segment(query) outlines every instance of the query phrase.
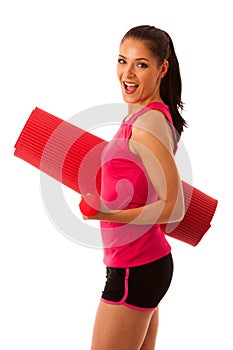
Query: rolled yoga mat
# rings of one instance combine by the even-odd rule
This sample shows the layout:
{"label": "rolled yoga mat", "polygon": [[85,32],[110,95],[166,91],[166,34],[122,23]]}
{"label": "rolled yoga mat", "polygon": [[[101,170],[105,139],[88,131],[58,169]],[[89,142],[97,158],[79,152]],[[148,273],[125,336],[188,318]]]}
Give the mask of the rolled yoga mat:
{"label": "rolled yoga mat", "polygon": [[[38,108],[35,108],[28,119],[15,145],[15,150],[14,155],[24,160],[80,194],[84,195],[88,193],[99,196],[101,188],[101,153],[108,142],[76,126]],[[198,244],[209,228],[217,206],[217,200],[209,196],[182,180],[184,194],[185,208],[185,215],[182,221],[178,222],[160,225],[164,233],[169,236],[194,246]],[[89,206],[85,204],[85,209]]]}

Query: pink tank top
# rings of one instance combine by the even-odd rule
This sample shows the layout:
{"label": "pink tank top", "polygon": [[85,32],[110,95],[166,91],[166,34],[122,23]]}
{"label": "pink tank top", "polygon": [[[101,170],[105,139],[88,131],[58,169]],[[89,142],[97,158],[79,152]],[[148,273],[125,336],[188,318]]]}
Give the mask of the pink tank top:
{"label": "pink tank top", "polygon": [[[129,149],[128,144],[129,138],[131,137],[133,124],[138,117],[150,109],[159,110],[164,114],[172,127],[174,135],[176,138],[171,115],[168,106],[159,102],[153,102],[135,114],[127,121],[123,120],[116,134],[103,151],[102,158],[102,174],[101,197],[103,201],[110,209],[117,210],[127,209],[144,206],[157,200],[158,196],[148,176],[140,158],[132,153]],[[159,259],[167,255],[171,250],[171,248],[159,224],[144,225],[124,224],[105,221],[100,222],[104,253],[104,263],[109,267],[126,268],[145,264]]]}

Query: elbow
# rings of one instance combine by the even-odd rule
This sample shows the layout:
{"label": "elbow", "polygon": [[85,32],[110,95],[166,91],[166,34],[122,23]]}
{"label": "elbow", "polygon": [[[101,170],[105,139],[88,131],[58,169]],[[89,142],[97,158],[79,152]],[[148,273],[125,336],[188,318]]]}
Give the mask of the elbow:
{"label": "elbow", "polygon": [[174,191],[169,197],[164,200],[163,205],[164,205],[163,210],[161,217],[161,222],[159,223],[169,223],[178,222],[182,221],[185,215],[186,210],[185,206],[184,197],[182,186],[180,186],[177,191]]}
{"label": "elbow", "polygon": [[175,214],[175,221],[182,221],[185,215],[185,208],[184,203],[181,203],[178,207]]}
{"label": "elbow", "polygon": [[186,211],[185,203],[184,198],[183,190],[180,191],[179,202],[179,217],[180,215],[179,221],[182,221],[184,218]]}
{"label": "elbow", "polygon": [[177,201],[174,203],[170,203],[168,211],[168,218],[169,216],[167,223],[177,222],[182,221],[185,215],[185,206],[183,198],[182,199],[182,200]]}
{"label": "elbow", "polygon": [[185,215],[185,207],[184,196],[182,188],[181,187],[176,198],[172,204],[172,212],[171,214],[172,222],[177,222],[182,221]]}

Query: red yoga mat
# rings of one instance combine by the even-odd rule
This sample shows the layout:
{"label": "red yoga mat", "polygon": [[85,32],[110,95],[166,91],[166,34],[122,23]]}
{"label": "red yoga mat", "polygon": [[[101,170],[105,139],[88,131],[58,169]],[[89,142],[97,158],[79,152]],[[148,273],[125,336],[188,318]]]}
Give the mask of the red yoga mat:
{"label": "red yoga mat", "polygon": [[[80,194],[85,194],[90,193],[95,195],[99,195],[101,187],[101,155],[102,151],[107,144],[106,141],[74,125],[38,108],[35,108],[28,119],[15,145],[15,150],[14,155],[24,160]],[[217,206],[217,200],[211,197],[182,180],[184,194],[185,206],[185,215],[182,221],[174,223],[164,224],[161,227],[164,233],[169,236],[194,246],[198,244],[209,228]]]}

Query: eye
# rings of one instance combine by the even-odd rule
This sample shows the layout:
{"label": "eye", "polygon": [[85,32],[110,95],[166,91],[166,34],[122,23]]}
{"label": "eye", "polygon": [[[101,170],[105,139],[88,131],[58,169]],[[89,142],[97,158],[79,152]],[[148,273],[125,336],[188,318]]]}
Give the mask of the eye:
{"label": "eye", "polygon": [[118,61],[119,64],[125,64],[126,62],[123,58],[119,58]]}
{"label": "eye", "polygon": [[148,66],[146,63],[142,62],[141,62],[136,65],[140,68],[147,68]]}

